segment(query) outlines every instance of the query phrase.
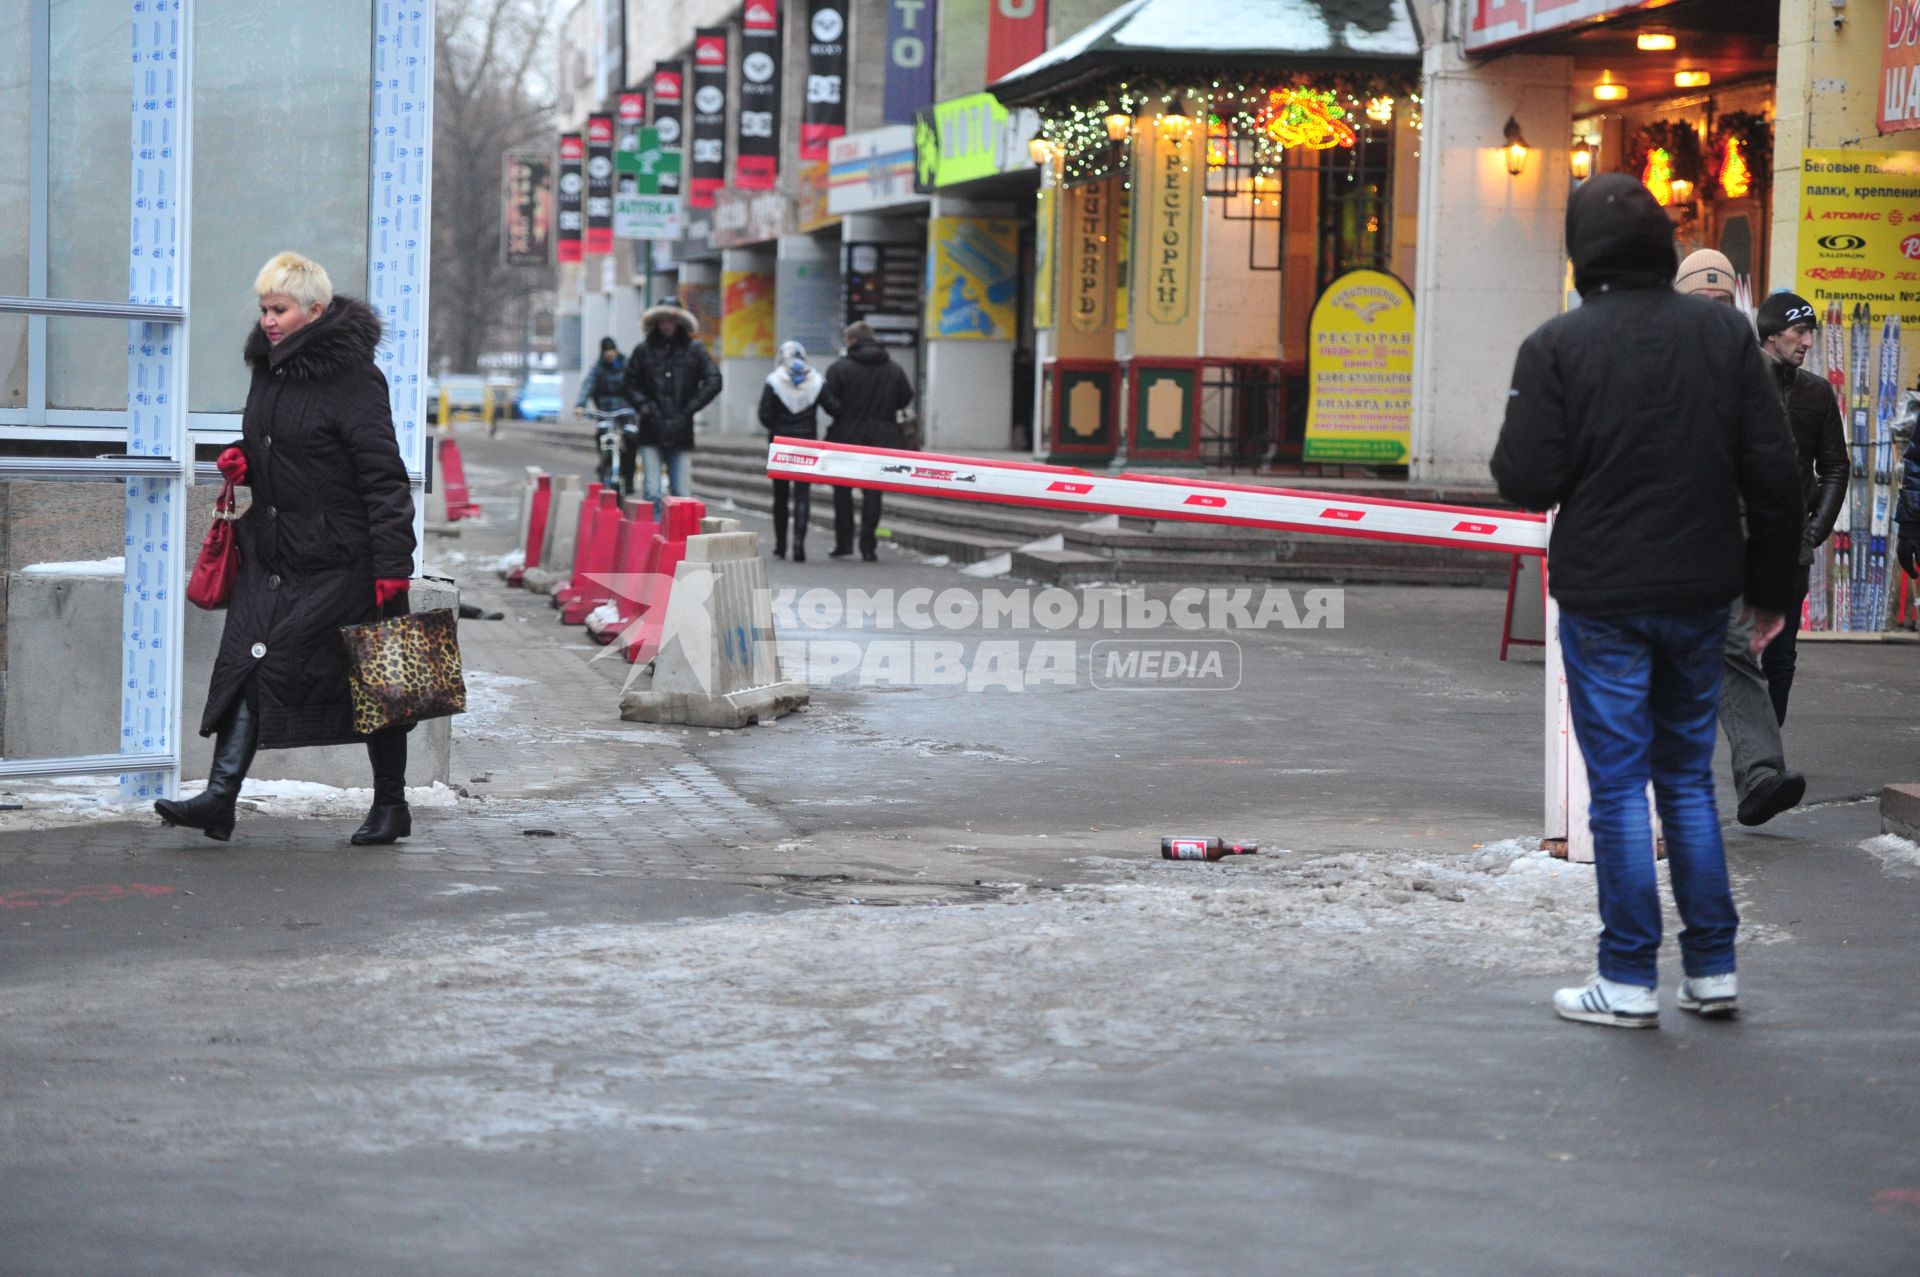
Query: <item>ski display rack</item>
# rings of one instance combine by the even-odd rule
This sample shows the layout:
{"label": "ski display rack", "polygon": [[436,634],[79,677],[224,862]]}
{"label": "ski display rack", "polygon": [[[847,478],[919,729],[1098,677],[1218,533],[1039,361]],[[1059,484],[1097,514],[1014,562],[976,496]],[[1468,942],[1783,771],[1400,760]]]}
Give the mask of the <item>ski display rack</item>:
{"label": "ski display rack", "polygon": [[1827,305],[1819,347],[1824,373],[1839,406],[1845,430],[1849,473],[1842,504],[1830,537],[1810,566],[1808,595],[1802,610],[1802,636],[1814,640],[1920,641],[1912,631],[1916,613],[1913,598],[1914,581],[1898,565],[1893,551],[1897,534],[1893,526],[1905,453],[1920,406],[1920,392],[1902,390],[1902,328],[1898,316],[1881,316],[1877,328],[1870,305],[1859,302],[1844,312],[1838,300]]}

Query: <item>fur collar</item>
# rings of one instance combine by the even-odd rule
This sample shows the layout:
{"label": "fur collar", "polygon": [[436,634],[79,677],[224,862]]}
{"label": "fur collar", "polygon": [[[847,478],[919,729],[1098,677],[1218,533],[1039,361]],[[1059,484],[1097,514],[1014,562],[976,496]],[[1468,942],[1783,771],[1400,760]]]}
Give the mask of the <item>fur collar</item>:
{"label": "fur collar", "polygon": [[813,407],[817,401],[823,387],[824,379],[818,371],[809,367],[806,377],[796,384],[786,368],[776,368],[765,380],[790,413],[799,414]]}
{"label": "fur collar", "polygon": [[255,368],[270,368],[296,380],[319,381],[332,377],[358,364],[370,363],[382,336],[383,326],[378,314],[366,303],[355,298],[337,295],[322,316],[274,346],[256,322],[244,346],[244,360]]}
{"label": "fur collar", "polygon": [[684,344],[699,335],[699,325],[695,316],[683,308],[668,304],[661,304],[644,311],[641,320],[643,331],[647,339],[651,341],[659,337],[659,325],[663,319],[672,318],[679,323],[681,331],[675,344]]}

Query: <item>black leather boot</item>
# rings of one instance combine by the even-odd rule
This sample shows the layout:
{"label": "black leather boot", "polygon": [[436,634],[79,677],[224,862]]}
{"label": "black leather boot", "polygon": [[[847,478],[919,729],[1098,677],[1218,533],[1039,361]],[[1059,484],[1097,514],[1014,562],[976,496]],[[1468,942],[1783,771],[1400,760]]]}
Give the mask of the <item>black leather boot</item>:
{"label": "black leather boot", "polygon": [[390,844],[411,834],[410,810],[404,799],[407,740],[405,727],[383,729],[368,738],[367,745],[374,781],[374,801],[366,820],[350,837],[353,845],[381,845]]}
{"label": "black leather boot", "polygon": [[237,798],[258,746],[258,720],[243,696],[237,699],[217,734],[207,787],[201,794],[186,800],[156,800],[155,810],[168,825],[202,830],[208,838],[228,842],[234,829]]}

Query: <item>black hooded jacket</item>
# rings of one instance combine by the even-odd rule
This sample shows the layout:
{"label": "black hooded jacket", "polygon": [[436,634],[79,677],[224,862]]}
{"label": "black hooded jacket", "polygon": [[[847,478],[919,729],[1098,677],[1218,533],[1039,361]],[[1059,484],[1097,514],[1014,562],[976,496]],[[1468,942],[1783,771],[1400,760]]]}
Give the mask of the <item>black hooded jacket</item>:
{"label": "black hooded jacket", "polygon": [[[623,387],[626,398],[640,411],[640,443],[672,452],[689,451],[695,447],[694,416],[722,392],[722,374],[696,337],[699,325],[692,314],[677,307],[662,305],[651,308],[642,315],[643,340],[635,346],[626,363]],[[670,337],[661,328],[667,318],[676,321],[677,331]]]}
{"label": "black hooded jacket", "polygon": [[1841,415],[1833,387],[1825,380],[1801,367],[1768,358],[1775,384],[1781,396],[1792,433],[1807,520],[1800,562],[1811,564],[1815,549],[1830,536],[1846,494],[1850,467]]}
{"label": "black hooded jacket", "polygon": [[1676,260],[1668,216],[1641,184],[1626,174],[1605,174],[1588,181],[1568,204],[1567,240],[1583,305],[1538,327],[1520,348],[1491,470],[1503,496],[1530,511],[1560,507],[1549,547],[1549,590],[1568,611],[1588,615],[1692,611],[1724,607],[1743,592],[1750,605],[1784,613],[1793,604],[1804,519],[1792,439],[1763,355],[1746,320],[1734,309],[1672,290]]}
{"label": "black hooded jacket", "polygon": [[379,316],[362,301],[338,296],[321,316],[273,346],[256,324],[243,350],[253,375],[241,423],[252,504],[235,525],[240,561],[200,731],[212,735],[230,706],[251,684],[262,748],[339,744],[362,739],[353,731],[347,657],[339,627],[377,620],[374,580],[410,578],[414,565],[413,498],[392,423],[388,385],[373,358],[382,330]]}
{"label": "black hooded jacket", "polygon": [[904,433],[898,419],[900,411],[911,405],[915,394],[905,371],[890,358],[884,346],[863,341],[852,346],[845,357],[835,362],[828,370],[818,406],[834,419],[825,436],[830,441],[877,447],[899,448],[904,444]]}

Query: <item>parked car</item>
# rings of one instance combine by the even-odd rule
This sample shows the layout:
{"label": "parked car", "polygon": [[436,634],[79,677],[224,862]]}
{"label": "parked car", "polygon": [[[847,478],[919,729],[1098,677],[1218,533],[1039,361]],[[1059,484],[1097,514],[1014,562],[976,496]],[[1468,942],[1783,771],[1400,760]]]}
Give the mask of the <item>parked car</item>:
{"label": "parked car", "polygon": [[533,373],[528,376],[516,404],[516,415],[524,420],[557,421],[562,413],[563,405],[560,374],[554,373]]}

